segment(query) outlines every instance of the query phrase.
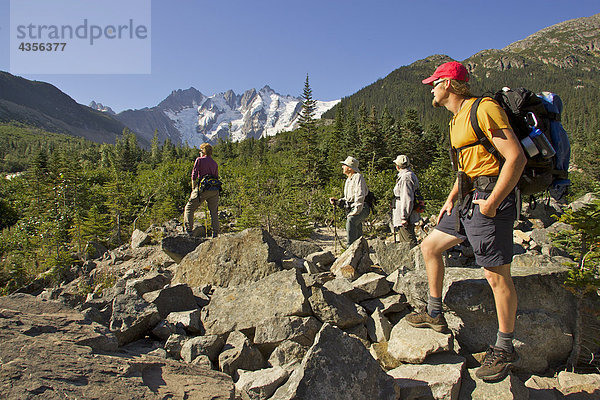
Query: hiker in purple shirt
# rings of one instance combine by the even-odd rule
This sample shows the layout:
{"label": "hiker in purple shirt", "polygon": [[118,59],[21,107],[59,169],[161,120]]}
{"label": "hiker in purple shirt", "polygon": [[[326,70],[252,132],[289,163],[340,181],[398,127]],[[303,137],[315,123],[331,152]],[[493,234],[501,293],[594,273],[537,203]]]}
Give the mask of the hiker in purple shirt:
{"label": "hiker in purple shirt", "polygon": [[206,200],[211,217],[212,237],[218,237],[219,230],[218,209],[220,187],[205,185],[201,187],[202,179],[208,176],[218,178],[218,165],[212,158],[212,154],[213,150],[211,145],[207,143],[203,143],[200,147],[199,156],[195,161],[191,177],[192,181],[192,191],[189,199],[185,207],[184,216],[184,226],[187,233],[191,235],[193,231],[194,223],[194,212],[201,204]]}

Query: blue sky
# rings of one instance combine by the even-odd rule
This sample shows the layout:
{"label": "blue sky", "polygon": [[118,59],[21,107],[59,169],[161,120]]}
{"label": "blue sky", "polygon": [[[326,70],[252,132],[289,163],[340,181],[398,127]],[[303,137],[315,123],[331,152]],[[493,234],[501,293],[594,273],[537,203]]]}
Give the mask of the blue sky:
{"label": "blue sky", "polygon": [[[130,108],[152,107],[169,95],[172,90],[194,87],[207,96],[232,89],[239,94],[248,89],[269,85],[278,93],[300,96],[308,72],[314,99],[332,100],[347,96],[385,76],[395,69],[434,54],[446,54],[460,61],[483,49],[501,48],[546,27],[569,19],[590,16],[600,12],[600,0],[506,0],[502,1],[382,0],[308,0],[295,2],[278,0],[151,0],[151,74],[103,75],[21,75],[28,79],[44,81],[53,84],[82,104],[95,100],[111,107],[117,112]],[[10,71],[9,50],[10,13],[9,0],[0,0],[0,70]],[[57,15],[68,11],[57,8]],[[128,55],[122,55],[124,63]]]}

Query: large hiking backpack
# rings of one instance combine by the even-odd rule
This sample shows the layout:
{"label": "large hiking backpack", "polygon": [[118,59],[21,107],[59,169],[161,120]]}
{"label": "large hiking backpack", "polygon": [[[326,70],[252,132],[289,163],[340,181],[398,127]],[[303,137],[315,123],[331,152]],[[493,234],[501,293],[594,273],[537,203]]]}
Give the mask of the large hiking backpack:
{"label": "large hiking backpack", "polygon": [[368,191],[367,195],[365,197],[364,201],[369,204],[370,208],[372,209],[377,205],[378,199],[372,191]]}
{"label": "large hiking backpack", "polygon": [[421,193],[419,188],[418,187],[415,191],[414,196],[414,200],[413,211],[417,212],[418,213],[424,213],[426,204],[425,200]]}
{"label": "large hiking backpack", "polygon": [[[544,92],[538,95],[524,88],[519,88],[515,90],[506,87],[496,93],[493,97],[505,111],[513,130],[521,144],[527,157],[527,162],[517,187],[522,195],[534,195],[548,190],[551,196],[559,200],[566,194],[569,186],[568,172],[570,153],[570,145],[568,136],[560,121],[560,116],[563,106],[560,97],[554,93]],[[478,123],[476,113],[481,97],[472,105],[470,117],[472,126],[478,138],[478,142],[497,158],[501,158],[499,153],[483,133]]]}

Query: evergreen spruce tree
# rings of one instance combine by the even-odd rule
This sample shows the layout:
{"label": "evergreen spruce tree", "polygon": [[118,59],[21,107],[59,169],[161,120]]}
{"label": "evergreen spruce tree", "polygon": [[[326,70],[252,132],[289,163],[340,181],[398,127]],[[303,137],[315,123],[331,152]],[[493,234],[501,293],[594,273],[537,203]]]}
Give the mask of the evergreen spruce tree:
{"label": "evergreen spruce tree", "polygon": [[83,219],[81,227],[82,238],[87,241],[92,240],[97,242],[106,244],[111,227],[110,216],[101,212],[99,205],[93,204]]}
{"label": "evergreen spruce tree", "polygon": [[373,105],[366,121],[366,126],[361,135],[362,144],[361,155],[366,158],[367,164],[363,164],[363,165],[380,170],[389,168],[391,164],[391,157],[387,155],[381,130],[375,107]]}
{"label": "evergreen spruce tree", "polygon": [[116,140],[113,164],[114,168],[119,171],[135,172],[138,159],[137,154],[138,156],[139,149],[137,145],[137,140],[134,134],[129,129],[125,128],[121,137]]}
{"label": "evergreen spruce tree", "polygon": [[358,133],[358,125],[356,119],[355,112],[350,101],[349,100],[346,110],[345,109],[346,122],[344,127],[343,142],[344,149],[346,150],[346,156],[350,155],[357,154],[360,144],[360,139]]}
{"label": "evergreen spruce tree", "polygon": [[401,143],[399,153],[407,155],[416,169],[420,169],[426,166],[427,164],[424,156],[425,152],[422,146],[422,142],[423,128],[420,122],[418,112],[413,109],[407,109],[401,123]]}
{"label": "evergreen spruce tree", "polygon": [[398,155],[395,153],[395,133],[396,129],[395,124],[395,120],[391,114],[387,105],[383,109],[380,121],[380,127],[385,147],[390,157],[394,158]]}
{"label": "evergreen spruce tree", "polygon": [[158,132],[156,128],[151,142],[151,162],[153,166],[155,166],[161,162],[161,152],[160,145],[158,137]]}
{"label": "evergreen spruce tree", "polygon": [[366,147],[370,142],[370,132],[368,112],[364,101],[358,109],[357,134],[357,138],[358,144],[355,149],[354,157],[358,159],[361,167],[364,170],[366,166],[371,165],[372,163],[373,154],[367,151]]}
{"label": "evergreen spruce tree", "polygon": [[333,172],[337,172],[336,168],[339,168],[339,162],[344,159],[347,151],[344,139],[344,127],[345,123],[344,118],[344,108],[339,107],[337,111],[333,129],[331,130],[327,140],[327,157],[329,161],[329,167]]}
{"label": "evergreen spruce tree", "polygon": [[305,182],[315,182],[319,184],[323,183],[324,179],[324,164],[317,143],[317,132],[316,121],[314,117],[316,112],[316,102],[312,97],[312,90],[309,83],[309,77],[307,73],[304,87],[302,108],[299,117],[299,140],[296,153],[297,159],[301,173],[304,178]]}

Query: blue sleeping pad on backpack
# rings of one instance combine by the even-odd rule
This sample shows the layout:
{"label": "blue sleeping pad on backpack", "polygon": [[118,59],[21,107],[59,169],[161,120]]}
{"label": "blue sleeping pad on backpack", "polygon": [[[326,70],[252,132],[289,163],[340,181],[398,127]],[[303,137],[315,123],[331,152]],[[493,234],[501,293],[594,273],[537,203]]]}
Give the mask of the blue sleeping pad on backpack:
{"label": "blue sleeping pad on backpack", "polygon": [[563,102],[557,94],[549,92],[543,92],[538,95],[542,100],[544,106],[550,115],[555,117],[550,119],[550,132],[552,144],[556,152],[555,159],[555,171],[564,171],[564,177],[557,176],[553,181],[549,189],[551,195],[557,199],[563,196],[566,191],[571,184],[570,179],[566,178],[569,167],[570,157],[570,143],[568,135],[562,125],[560,117],[563,109]]}

